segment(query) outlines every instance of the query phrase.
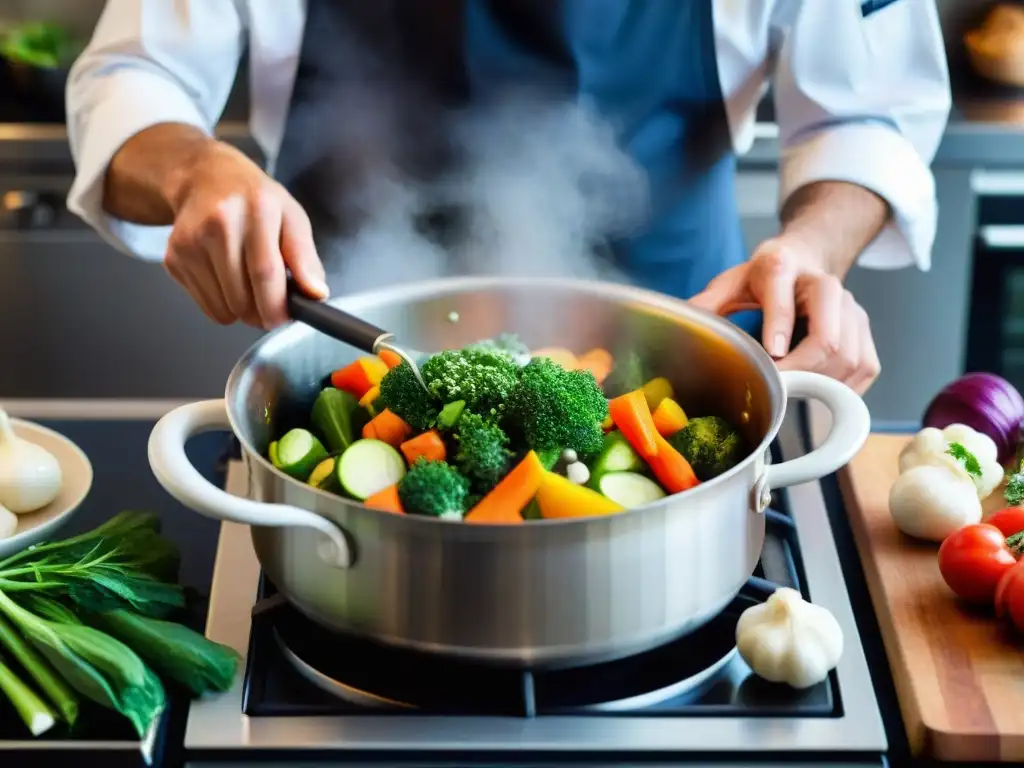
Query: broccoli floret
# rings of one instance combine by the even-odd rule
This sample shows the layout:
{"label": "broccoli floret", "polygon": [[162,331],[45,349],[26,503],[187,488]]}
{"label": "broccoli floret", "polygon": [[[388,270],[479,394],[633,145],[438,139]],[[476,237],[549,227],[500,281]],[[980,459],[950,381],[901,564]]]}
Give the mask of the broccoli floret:
{"label": "broccoli floret", "polygon": [[467,410],[486,416],[499,414],[505,401],[515,385],[518,377],[518,368],[506,354],[497,350],[480,348],[457,350],[448,350],[432,356],[420,368],[429,391],[443,403],[459,400],[465,401]]}
{"label": "broccoli floret", "polygon": [[477,414],[470,412],[460,418],[454,439],[456,446],[453,462],[460,472],[470,480],[472,491],[481,494],[486,494],[502,479],[509,469],[513,455],[508,449],[509,438],[502,428],[494,423],[486,420]]}
{"label": "broccoli floret", "polygon": [[406,513],[432,516],[449,519],[461,519],[466,512],[469,492],[469,481],[458,472],[454,467],[443,461],[430,461],[420,458],[409,470],[399,482],[398,493],[402,508]]}
{"label": "broccoli floret", "polygon": [[547,358],[535,358],[522,368],[519,382],[508,400],[506,424],[515,425],[527,446],[540,452],[558,449],[572,449],[581,457],[593,455],[601,449],[603,440],[601,423],[608,415],[607,399],[591,372],[583,370],[569,371]]}
{"label": "broccoli floret", "polygon": [[691,418],[684,428],[670,437],[669,441],[687,459],[700,481],[706,481],[723,473],[737,464],[744,456],[745,446],[741,435],[724,419],[718,416],[706,416]]}
{"label": "broccoli floret", "polygon": [[521,342],[517,335],[508,333],[503,333],[491,339],[485,339],[468,346],[467,349],[479,349],[497,351],[513,359],[525,356],[528,357],[530,353],[529,349],[525,344]]}
{"label": "broccoli floret", "polygon": [[441,404],[433,399],[418,381],[411,367],[406,363],[401,363],[384,375],[379,385],[380,393],[377,402],[380,408],[388,408],[418,432],[430,429],[436,422]]}

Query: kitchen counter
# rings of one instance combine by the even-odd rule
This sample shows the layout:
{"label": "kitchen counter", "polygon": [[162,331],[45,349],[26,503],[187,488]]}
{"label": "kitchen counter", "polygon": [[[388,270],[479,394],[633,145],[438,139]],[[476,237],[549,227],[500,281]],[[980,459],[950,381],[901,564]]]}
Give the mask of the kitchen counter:
{"label": "kitchen counter", "polygon": [[[160,488],[149,470],[145,446],[154,421],[176,403],[168,401],[6,401],[2,405],[14,415],[37,420],[69,436],[91,457],[96,474],[92,494],[66,531],[76,532],[91,528],[125,507],[157,511],[164,523],[164,532],[182,548],[182,582],[204,593],[208,591],[218,539],[218,524],[181,507]],[[888,667],[857,556],[834,478],[828,478],[822,483],[844,575],[888,736],[891,764],[901,765],[906,748]],[[105,766],[143,766],[137,740],[117,717],[105,718],[94,727],[112,732],[108,741],[97,741],[101,733],[84,731],[79,741],[13,741],[0,722],[0,764],[20,765],[19,758],[40,768],[66,765],[75,757],[100,757]],[[174,702],[154,752],[154,764],[160,768],[181,765],[186,756],[184,750],[186,702]],[[223,482],[227,443],[224,433],[198,436],[188,447],[193,462],[206,476]],[[828,427],[818,414],[812,416],[812,441]]]}
{"label": "kitchen counter", "polygon": [[[94,471],[94,484],[86,501],[59,535],[75,534],[97,527],[122,509],[151,510],[160,516],[163,533],[177,544],[181,552],[180,582],[200,595],[193,618],[196,629],[202,629],[219,533],[219,524],[182,507],[163,491],[149,468],[146,445],[155,421],[176,402],[5,401],[1,404],[11,415],[34,420],[69,437],[90,457]],[[64,768],[76,757],[86,756],[109,768],[133,768],[144,765],[138,738],[120,715],[90,706],[82,708],[79,735],[28,740],[21,721],[4,706],[0,706],[0,765]],[[172,701],[153,748],[155,767],[179,763],[187,701]],[[223,483],[229,438],[221,432],[197,436],[188,447],[189,456],[207,478]]]}

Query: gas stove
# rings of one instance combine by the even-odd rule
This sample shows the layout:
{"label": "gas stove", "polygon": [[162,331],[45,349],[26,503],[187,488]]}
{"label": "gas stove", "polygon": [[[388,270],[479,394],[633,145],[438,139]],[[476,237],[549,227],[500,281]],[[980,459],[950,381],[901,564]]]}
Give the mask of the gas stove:
{"label": "gas stove", "polygon": [[[571,761],[591,765],[644,764],[784,765],[807,760],[818,766],[881,765],[888,745],[843,578],[820,486],[812,483],[775,493],[767,521],[767,536],[758,569],[731,606],[696,632],[648,652],[617,661],[559,670],[519,670],[491,667],[389,648],[324,630],[296,612],[261,574],[246,527],[225,523],[218,548],[207,631],[211,638],[235,647],[245,658],[245,673],[229,693],[192,704],[184,743],[192,767],[259,760],[260,764],[340,764],[535,765]],[[825,682],[800,692],[757,679],[735,651],[734,630],[741,610],[765,599],[778,586],[791,586],[834,613],[845,634],[844,658]],[[777,445],[780,458],[805,452],[797,415],[787,418]],[[228,491],[245,496],[247,476],[240,462],[228,471]]]}

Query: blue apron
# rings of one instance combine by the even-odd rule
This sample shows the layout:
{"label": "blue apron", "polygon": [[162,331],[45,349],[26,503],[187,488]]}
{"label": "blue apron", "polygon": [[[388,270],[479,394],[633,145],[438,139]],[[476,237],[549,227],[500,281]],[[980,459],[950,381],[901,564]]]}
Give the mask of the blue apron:
{"label": "blue apron", "polygon": [[[444,105],[493,96],[508,86],[539,84],[558,88],[565,97],[584,99],[621,131],[620,144],[648,173],[653,214],[643,232],[609,244],[618,266],[635,284],[685,299],[701,291],[713,277],[746,259],[735,194],[735,162],[717,70],[711,0],[413,0],[373,3],[308,0],[308,19],[293,102],[278,165],[278,176],[312,214],[318,213],[318,199],[345,197],[333,178],[330,190],[316,182],[318,143],[309,139],[314,125],[324,125],[324,100],[346,81],[355,88],[368,77],[415,78],[430,97],[416,102],[402,120],[414,124],[428,155],[444,155],[444,137],[430,134],[431,119],[422,117],[425,104]],[[341,39],[357,39],[376,50],[378,65],[390,73],[354,71],[345,54]],[[757,321],[756,313],[744,313],[732,319],[749,330]],[[338,121],[344,121],[344,106],[338,106]],[[344,226],[335,213],[331,226]]]}

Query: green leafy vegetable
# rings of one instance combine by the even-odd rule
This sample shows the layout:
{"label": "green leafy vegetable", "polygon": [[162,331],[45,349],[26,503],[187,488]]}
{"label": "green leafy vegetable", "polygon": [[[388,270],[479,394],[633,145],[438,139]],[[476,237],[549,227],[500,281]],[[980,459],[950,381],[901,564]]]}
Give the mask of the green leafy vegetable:
{"label": "green leafy vegetable", "polygon": [[1024,472],[1019,471],[1009,476],[1004,491],[1004,499],[1010,506],[1016,506],[1024,503]]}
{"label": "green leafy vegetable", "polygon": [[0,644],[15,658],[59,712],[61,717],[68,725],[73,726],[77,720],[78,710],[78,699],[74,692],[41,655],[17,633],[8,621],[0,617]]}
{"label": "green leafy vegetable", "polygon": [[233,649],[213,643],[200,634],[183,625],[136,615],[122,609],[94,617],[101,627],[133,648],[159,673],[182,684],[196,696],[212,691],[222,692],[230,688],[237,674],[239,659]]}
{"label": "green leafy vegetable", "polygon": [[[77,694],[124,715],[144,739],[165,707],[166,695],[155,670],[186,686],[195,695],[229,688],[237,674],[238,658],[232,649],[213,643],[191,629],[162,619],[185,604],[182,587],[160,580],[176,574],[179,556],[173,544],[160,536],[156,516],[128,511],[89,532],[60,541],[46,542],[0,561],[0,647],[18,662],[69,725],[75,723],[78,712]],[[0,662],[0,692],[10,698],[31,728],[42,728],[54,715],[11,668]]]}
{"label": "green leafy vegetable", "polygon": [[946,453],[954,458],[963,465],[967,472],[974,477],[982,477],[982,470],[979,461],[964,445],[958,442],[951,442],[947,448]]}
{"label": "green leafy vegetable", "polygon": [[0,656],[0,691],[9,699],[23,721],[29,729],[33,736],[37,736],[49,730],[56,722],[53,712],[39,696],[27,685],[5,664],[2,656]]}

